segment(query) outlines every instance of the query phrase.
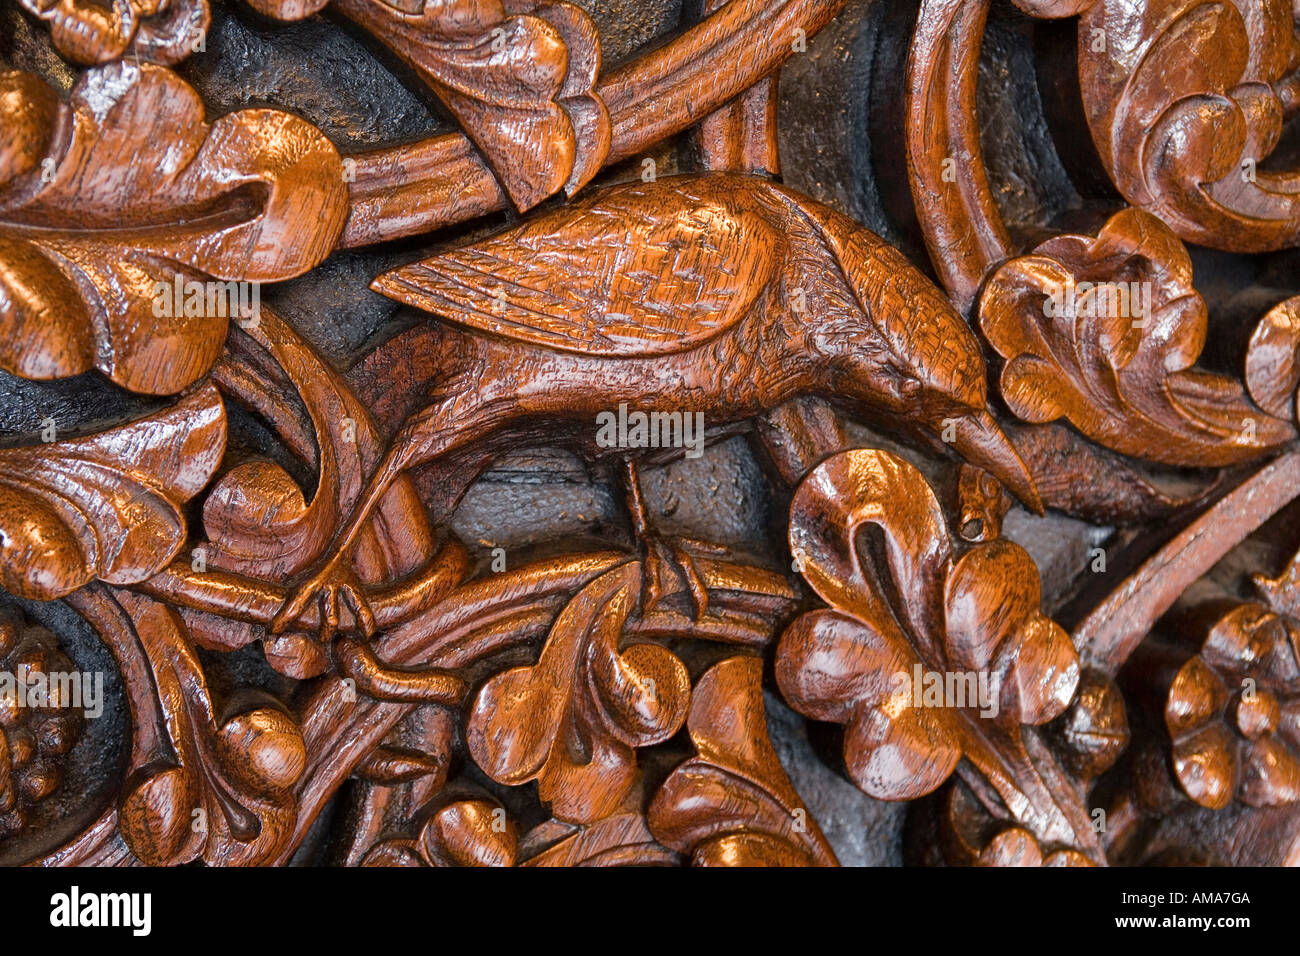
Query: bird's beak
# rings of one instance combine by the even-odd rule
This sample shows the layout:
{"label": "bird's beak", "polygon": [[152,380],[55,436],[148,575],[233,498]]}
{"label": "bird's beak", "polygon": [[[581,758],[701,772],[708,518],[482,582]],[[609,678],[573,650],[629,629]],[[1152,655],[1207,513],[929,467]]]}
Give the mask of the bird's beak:
{"label": "bird's beak", "polygon": [[1028,508],[1039,515],[1044,514],[1044,506],[1035,484],[1020,456],[992,416],[987,410],[980,410],[956,421],[953,445],[965,459],[991,473]]}

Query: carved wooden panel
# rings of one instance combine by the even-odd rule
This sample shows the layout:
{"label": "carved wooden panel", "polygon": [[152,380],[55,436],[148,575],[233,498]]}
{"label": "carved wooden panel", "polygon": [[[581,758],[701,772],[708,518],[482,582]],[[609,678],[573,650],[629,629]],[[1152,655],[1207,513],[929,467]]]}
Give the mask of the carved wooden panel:
{"label": "carved wooden panel", "polygon": [[710,0],[698,5],[554,0],[0,0],[0,862],[46,865],[693,866],[1300,864],[1300,295],[1293,114],[1300,105],[1300,22],[1290,2]]}

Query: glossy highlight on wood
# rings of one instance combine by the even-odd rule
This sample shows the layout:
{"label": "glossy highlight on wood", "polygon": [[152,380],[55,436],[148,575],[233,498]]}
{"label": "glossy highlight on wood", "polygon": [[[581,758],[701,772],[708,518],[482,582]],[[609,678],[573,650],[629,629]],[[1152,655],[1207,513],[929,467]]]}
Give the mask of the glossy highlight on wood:
{"label": "glossy highlight on wood", "polygon": [[[1046,867],[1300,862],[1300,565],[1296,529],[1300,290],[1291,278],[1297,226],[1286,123],[1300,103],[1297,15],[1290,4],[1143,0],[922,0],[914,18],[850,0],[707,0],[640,36],[629,12],[578,0],[14,0],[15,39],[0,52],[0,689],[87,667],[112,678],[111,722],[49,693],[34,704],[0,692],[0,861],[35,865],[652,866],[835,866],[862,858],[860,833],[892,818],[897,864]],[[344,51],[370,65],[355,100],[231,83],[222,64],[258,46],[279,78],[303,50]],[[857,104],[818,105],[808,90],[861,55],[865,41],[886,71],[867,76],[870,143],[850,142]],[[1034,122],[983,113],[990,82],[1039,93]],[[1076,85],[1046,91],[1049,52],[1064,26]],[[1024,175],[1071,177],[1067,201]],[[356,102],[394,129],[354,130]],[[862,183],[827,164],[860,150]],[[1071,123],[1095,154],[1058,141]]]}

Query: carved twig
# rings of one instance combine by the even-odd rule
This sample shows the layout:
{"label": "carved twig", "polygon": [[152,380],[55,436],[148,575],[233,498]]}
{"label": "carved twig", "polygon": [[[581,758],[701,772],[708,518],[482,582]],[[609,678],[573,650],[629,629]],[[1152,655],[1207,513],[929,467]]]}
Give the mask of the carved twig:
{"label": "carved twig", "polygon": [[1224,555],[1300,494],[1300,453],[1291,452],[1267,464],[1225,496],[1147,560],[1087,616],[1075,629],[1072,638],[1084,663],[1113,676],[1159,618],[1185,590],[1214,565]]}

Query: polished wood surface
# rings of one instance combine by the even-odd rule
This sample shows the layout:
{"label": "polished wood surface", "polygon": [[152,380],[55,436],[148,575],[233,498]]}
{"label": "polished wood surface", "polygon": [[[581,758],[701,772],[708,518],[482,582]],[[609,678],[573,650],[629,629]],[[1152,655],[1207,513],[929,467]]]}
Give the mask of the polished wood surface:
{"label": "polished wood surface", "polygon": [[[283,107],[207,103],[192,63],[227,4],[18,0],[14,12],[48,56],[0,75],[0,400],[59,386],[123,398],[69,430],[59,420],[5,432],[0,448],[0,679],[83,669],[73,650],[93,641],[121,701],[117,743],[64,698],[0,697],[0,859],[42,865],[280,865],[307,858],[351,866],[836,866],[850,842],[790,756],[789,720],[821,769],[865,801],[908,802],[899,862],[989,866],[1300,863],[1300,555],[1295,554],[1300,290],[1285,286],[1300,229],[1283,125],[1300,105],[1300,36],[1292,4],[1146,0],[922,0],[898,39],[894,129],[893,203],[910,201],[917,233],[868,229],[830,189],[796,188],[783,138],[793,74],[817,34],[863,12],[844,0],[707,0],[676,29],[607,64],[608,10],[563,0],[247,0],[262,31],[305,21],[369,45],[445,124],[429,135],[354,142]],[[985,34],[1062,25],[1076,32],[1073,99],[1104,183],[1069,209],[1016,217],[979,107]],[[462,532],[455,517],[501,462],[528,452],[530,477],[570,459],[607,489],[611,515],[589,536],[528,530],[520,546]],[[742,547],[714,515],[705,534],[680,532],[650,490],[665,474],[731,446],[747,448],[770,491],[773,533]],[[352,353],[331,347],[332,299],[313,313],[301,279],[356,286],[352,308],[388,308]]]}

